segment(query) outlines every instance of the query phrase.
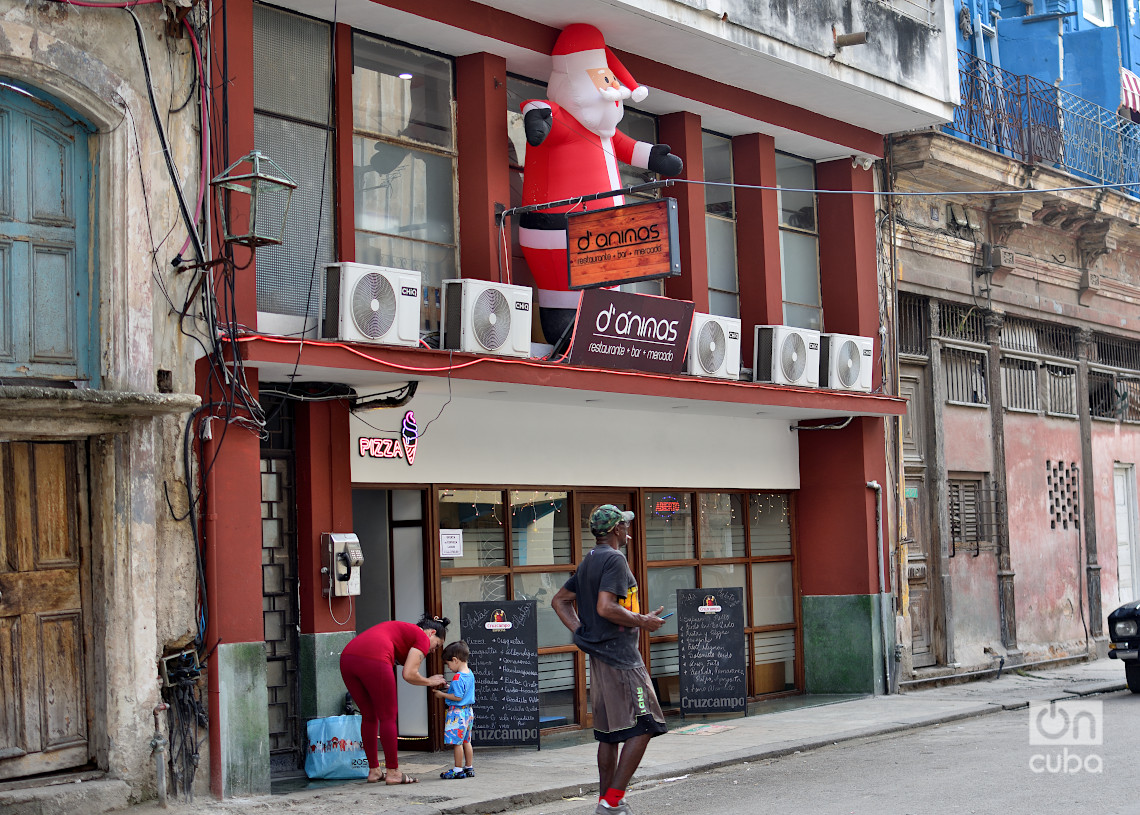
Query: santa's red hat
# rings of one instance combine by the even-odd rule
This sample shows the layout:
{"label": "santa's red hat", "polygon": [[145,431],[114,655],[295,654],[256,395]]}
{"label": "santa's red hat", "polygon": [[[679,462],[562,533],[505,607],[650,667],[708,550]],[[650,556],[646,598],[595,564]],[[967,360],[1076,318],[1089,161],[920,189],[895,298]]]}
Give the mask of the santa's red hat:
{"label": "santa's red hat", "polygon": [[640,101],[648,95],[648,89],[640,86],[612,51],[606,45],[602,34],[594,25],[584,24],[572,24],[563,29],[556,41],[552,54],[553,67],[554,71],[568,74],[606,65],[624,88],[628,89],[633,100]]}

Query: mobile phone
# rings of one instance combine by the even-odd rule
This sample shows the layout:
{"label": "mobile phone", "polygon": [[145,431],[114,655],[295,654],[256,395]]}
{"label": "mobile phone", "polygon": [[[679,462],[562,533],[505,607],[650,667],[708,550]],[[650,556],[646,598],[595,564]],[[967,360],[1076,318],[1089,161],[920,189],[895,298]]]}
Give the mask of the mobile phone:
{"label": "mobile phone", "polygon": [[674,615],[675,612],[670,611],[660,616],[660,619],[666,619]]}

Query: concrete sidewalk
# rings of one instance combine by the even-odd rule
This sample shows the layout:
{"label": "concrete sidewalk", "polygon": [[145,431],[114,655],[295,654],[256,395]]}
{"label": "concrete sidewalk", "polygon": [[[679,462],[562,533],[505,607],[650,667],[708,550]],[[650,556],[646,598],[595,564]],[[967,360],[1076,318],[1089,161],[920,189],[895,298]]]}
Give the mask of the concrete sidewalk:
{"label": "concrete sidewalk", "polygon": [[[670,719],[671,732],[652,741],[634,781],[660,780],[743,761],[756,761],[853,739],[909,730],[1025,706],[1030,702],[1065,699],[1125,689],[1123,667],[1115,660],[1101,659],[1062,667],[1013,669],[998,678],[916,690],[888,696],[801,696],[752,705],[748,717],[704,716]],[[312,815],[319,813],[418,815],[495,813],[574,796],[582,796],[581,813],[592,813],[596,798],[596,746],[588,732],[577,737],[545,740],[542,748],[475,749],[476,778],[443,781],[438,774],[451,765],[450,751],[431,754],[408,752],[401,755],[401,769],[420,779],[418,784],[398,787],[351,782],[299,782],[289,791],[256,798],[196,801],[194,805],[172,800],[167,810],[150,803],[125,810],[129,815],[276,812]]]}

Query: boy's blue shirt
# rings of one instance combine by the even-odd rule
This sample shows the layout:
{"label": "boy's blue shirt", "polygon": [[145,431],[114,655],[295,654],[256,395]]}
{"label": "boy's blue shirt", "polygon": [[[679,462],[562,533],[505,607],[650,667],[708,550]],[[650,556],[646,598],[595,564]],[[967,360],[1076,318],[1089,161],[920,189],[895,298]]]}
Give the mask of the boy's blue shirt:
{"label": "boy's blue shirt", "polygon": [[475,700],[475,680],[472,672],[468,669],[464,671],[455,673],[449,685],[449,693],[459,698],[459,701],[447,700],[448,706],[468,706],[473,704]]}

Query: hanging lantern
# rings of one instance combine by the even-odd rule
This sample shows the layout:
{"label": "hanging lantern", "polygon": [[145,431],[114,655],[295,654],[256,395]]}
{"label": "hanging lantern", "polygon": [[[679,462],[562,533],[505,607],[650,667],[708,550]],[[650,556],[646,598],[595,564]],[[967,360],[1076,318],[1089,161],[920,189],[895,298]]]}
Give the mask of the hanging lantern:
{"label": "hanging lantern", "polygon": [[[286,222],[292,194],[297,185],[277,164],[257,149],[237,161],[210,182],[217,194],[218,218],[225,243],[236,243],[252,249],[267,245],[280,245],[283,241]],[[241,172],[247,165],[250,171]]]}

